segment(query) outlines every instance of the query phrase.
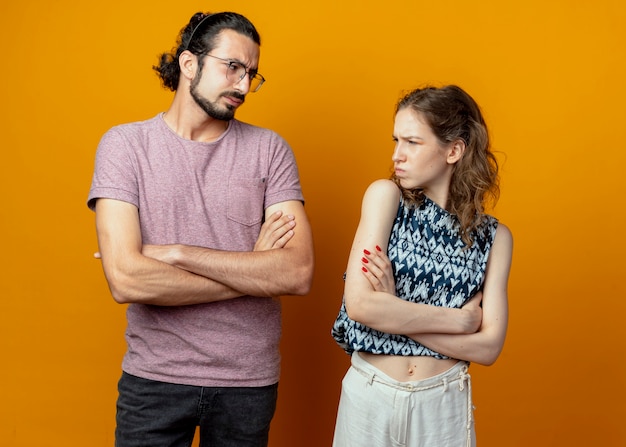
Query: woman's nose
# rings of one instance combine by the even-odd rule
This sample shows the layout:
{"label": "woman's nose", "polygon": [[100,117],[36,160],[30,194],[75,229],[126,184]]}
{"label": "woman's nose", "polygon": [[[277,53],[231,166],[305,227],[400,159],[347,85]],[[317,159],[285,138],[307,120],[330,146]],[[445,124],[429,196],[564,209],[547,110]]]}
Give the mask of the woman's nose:
{"label": "woman's nose", "polygon": [[392,156],[392,161],[395,162],[401,161],[402,155],[399,144],[397,144],[394,149]]}

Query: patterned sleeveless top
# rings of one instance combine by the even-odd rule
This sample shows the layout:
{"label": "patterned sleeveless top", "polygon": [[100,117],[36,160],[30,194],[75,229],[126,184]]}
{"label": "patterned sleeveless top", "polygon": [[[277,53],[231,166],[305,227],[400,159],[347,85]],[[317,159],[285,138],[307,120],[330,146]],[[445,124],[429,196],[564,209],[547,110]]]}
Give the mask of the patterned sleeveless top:
{"label": "patterned sleeveless top", "polygon": [[[393,267],[397,296],[407,301],[451,308],[460,308],[482,287],[489,253],[494,239],[498,223],[495,218],[484,214],[481,225],[472,233],[473,243],[468,249],[461,239],[458,219],[425,196],[424,201],[419,207],[408,206],[401,200],[389,240],[388,255]],[[332,337],[349,354],[355,351],[383,354],[411,356],[431,356],[441,360],[448,358],[403,335],[381,332],[349,319],[343,301],[339,313],[332,329]]]}

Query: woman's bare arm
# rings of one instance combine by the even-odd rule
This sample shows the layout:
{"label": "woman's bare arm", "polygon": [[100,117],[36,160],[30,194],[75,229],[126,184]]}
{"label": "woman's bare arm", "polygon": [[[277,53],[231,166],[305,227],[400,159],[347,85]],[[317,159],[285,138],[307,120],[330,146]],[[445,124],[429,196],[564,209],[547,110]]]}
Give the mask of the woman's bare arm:
{"label": "woman's bare arm", "polygon": [[389,238],[400,200],[400,191],[394,183],[388,180],[379,180],[370,185],[364,196],[360,222],[355,235],[348,262],[344,295],[346,310],[350,318],[372,328],[383,332],[400,334],[435,333],[461,334],[474,332],[480,323],[480,310],[476,311],[477,306],[471,309],[451,309],[408,302],[395,296],[395,291],[375,289],[363,270],[367,264],[363,262],[364,250],[373,251],[378,246],[382,252],[386,252]]}
{"label": "woman's bare arm", "polygon": [[499,224],[493,245],[490,253],[483,290],[482,301],[483,318],[480,328],[476,333],[463,335],[431,334],[419,334],[415,333],[408,335],[418,342],[440,353],[453,358],[474,362],[485,365],[492,365],[498,357],[503,347],[508,324],[508,296],[507,287],[512,257],[513,239],[510,231],[506,226]]}

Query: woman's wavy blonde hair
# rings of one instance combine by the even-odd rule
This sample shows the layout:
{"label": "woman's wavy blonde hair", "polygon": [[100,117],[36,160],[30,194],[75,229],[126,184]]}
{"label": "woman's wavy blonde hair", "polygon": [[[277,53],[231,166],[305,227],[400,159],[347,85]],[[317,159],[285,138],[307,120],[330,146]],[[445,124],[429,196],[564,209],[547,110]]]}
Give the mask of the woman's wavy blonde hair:
{"label": "woman's wavy blonde hair", "polygon": [[[408,108],[421,115],[442,144],[446,144],[459,140],[463,141],[466,147],[462,158],[455,164],[451,182],[447,210],[459,218],[462,239],[469,247],[473,242],[472,233],[480,223],[483,217],[486,203],[489,199],[494,206],[499,197],[498,163],[491,150],[489,136],[486,124],[478,105],[470,95],[455,84],[442,87],[429,86],[411,91],[398,102],[396,112]],[[403,189],[394,173],[391,178],[400,188],[406,201],[416,206],[423,202],[423,193],[421,189]]]}

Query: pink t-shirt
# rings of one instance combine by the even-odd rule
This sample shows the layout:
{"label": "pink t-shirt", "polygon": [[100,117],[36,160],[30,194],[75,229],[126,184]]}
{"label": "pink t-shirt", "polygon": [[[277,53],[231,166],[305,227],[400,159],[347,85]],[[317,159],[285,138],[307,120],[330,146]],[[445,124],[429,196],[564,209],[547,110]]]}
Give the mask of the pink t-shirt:
{"label": "pink t-shirt", "polygon": [[[289,200],[303,200],[295,158],[288,144],[275,132],[232,120],[226,132],[216,141],[208,143],[196,142],[181,138],[167,126],[161,114],[149,120],[114,127],[104,135],[97,150],[95,170],[87,205],[93,210],[97,198],[108,198],[128,202],[138,207],[143,242],[147,244],[185,244],[230,251],[251,251],[259,233],[265,209],[274,204]],[[128,305],[126,338],[128,347],[122,366],[127,373],[152,380],[201,386],[264,386],[278,382],[280,357],[278,348],[281,332],[281,305],[278,299],[242,297],[225,301],[198,305],[173,307],[134,304]]]}

